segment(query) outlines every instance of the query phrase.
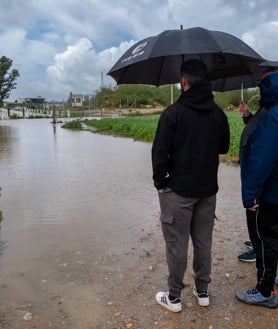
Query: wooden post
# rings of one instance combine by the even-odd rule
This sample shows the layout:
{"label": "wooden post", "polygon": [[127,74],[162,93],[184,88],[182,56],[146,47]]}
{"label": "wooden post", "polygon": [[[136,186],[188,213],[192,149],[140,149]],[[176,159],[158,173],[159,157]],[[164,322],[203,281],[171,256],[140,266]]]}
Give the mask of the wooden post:
{"label": "wooden post", "polygon": [[52,107],[53,119],[53,123],[56,124],[56,108],[54,104]]}

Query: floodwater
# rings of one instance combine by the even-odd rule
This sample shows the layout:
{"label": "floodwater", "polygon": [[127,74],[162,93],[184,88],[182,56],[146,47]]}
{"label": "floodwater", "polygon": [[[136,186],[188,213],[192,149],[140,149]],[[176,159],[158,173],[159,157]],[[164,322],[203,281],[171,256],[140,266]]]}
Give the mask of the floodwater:
{"label": "floodwater", "polygon": [[254,285],[256,274],[255,264],[238,262],[237,255],[247,250],[244,242],[248,237],[244,208],[241,206],[239,168],[221,163],[219,169],[219,192],[217,196],[217,203],[212,255],[213,259],[212,282],[210,286],[211,306],[207,308],[199,307],[193,294],[192,247],[189,253],[189,264],[185,279],[186,286],[182,295],[183,311],[179,314],[169,314],[156,303],[154,297],[156,292],[167,287],[167,266],[165,260],[165,247],[159,223],[159,209],[157,195],[152,183],[151,162],[151,144],[134,141],[130,139],[62,129],[60,125],[53,126],[49,119],[23,120],[0,120],[0,207],[4,217],[0,225],[0,328],[9,329],[146,329],[155,328],[160,329],[207,328],[220,329],[263,328],[276,329],[278,321],[277,310],[247,305],[236,300],[235,293],[237,289],[249,288]]}
{"label": "floodwater", "polygon": [[51,124],[49,119],[37,120],[0,120],[0,182],[1,190],[0,205],[3,215],[0,231],[0,290],[1,302],[7,305],[8,311],[17,310],[19,324],[26,314],[45,313],[44,321],[51,326],[58,321],[52,311],[54,304],[62,324],[70,318],[73,328],[84,328],[97,322],[102,316],[101,294],[103,286],[111,273],[120,274],[128,264],[128,257],[123,257],[119,265],[116,258],[125,253],[127,246],[154,224],[153,217],[158,211],[157,196],[152,184],[151,173],[151,144],[133,141],[132,139],[119,138],[86,132],[72,131]]}

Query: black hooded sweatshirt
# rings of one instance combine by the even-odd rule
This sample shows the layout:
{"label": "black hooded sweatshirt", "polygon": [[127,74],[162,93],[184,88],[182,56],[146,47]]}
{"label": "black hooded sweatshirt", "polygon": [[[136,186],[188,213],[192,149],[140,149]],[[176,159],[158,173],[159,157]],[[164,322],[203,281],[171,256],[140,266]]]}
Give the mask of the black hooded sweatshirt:
{"label": "black hooded sweatshirt", "polygon": [[221,108],[214,101],[211,86],[209,83],[200,85],[193,86],[185,92],[183,92],[177,101],[171,105],[162,113],[158,123],[156,134],[152,148],[152,154],[153,176],[154,184],[157,189],[162,189],[169,186],[175,193],[187,197],[207,197],[216,194],[218,190],[218,185],[217,176],[219,161],[219,154],[224,154],[228,152],[230,140],[230,132],[227,117]]}

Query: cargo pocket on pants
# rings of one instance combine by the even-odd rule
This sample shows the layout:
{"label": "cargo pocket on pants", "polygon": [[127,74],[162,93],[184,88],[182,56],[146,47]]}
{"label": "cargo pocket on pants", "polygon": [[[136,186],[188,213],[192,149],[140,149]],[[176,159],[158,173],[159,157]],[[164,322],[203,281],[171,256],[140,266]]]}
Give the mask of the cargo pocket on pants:
{"label": "cargo pocket on pants", "polygon": [[[174,223],[174,217],[175,216],[166,214],[168,215],[162,213],[160,216],[161,225],[163,234],[167,247],[168,250],[173,249],[172,244],[175,243],[176,239],[177,239],[176,234],[176,229]],[[172,253],[174,252],[173,250]]]}
{"label": "cargo pocket on pants", "polygon": [[172,215],[168,215],[161,213],[160,217],[160,221],[165,224],[172,224],[174,219],[174,216]]}

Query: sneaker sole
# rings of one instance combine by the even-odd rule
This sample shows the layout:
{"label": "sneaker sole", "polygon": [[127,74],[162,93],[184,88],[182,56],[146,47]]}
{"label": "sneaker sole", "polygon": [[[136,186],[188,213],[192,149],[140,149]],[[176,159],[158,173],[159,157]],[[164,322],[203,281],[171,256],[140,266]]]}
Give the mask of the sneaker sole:
{"label": "sneaker sole", "polygon": [[167,304],[161,302],[157,300],[156,300],[159,305],[163,307],[172,312],[177,313],[182,311],[182,310],[181,306],[180,308],[172,309],[171,306],[170,306]]}
{"label": "sneaker sole", "polygon": [[241,259],[239,258],[237,259],[243,262],[248,262],[249,263],[256,262],[256,259],[252,259],[246,260],[248,259]]}

